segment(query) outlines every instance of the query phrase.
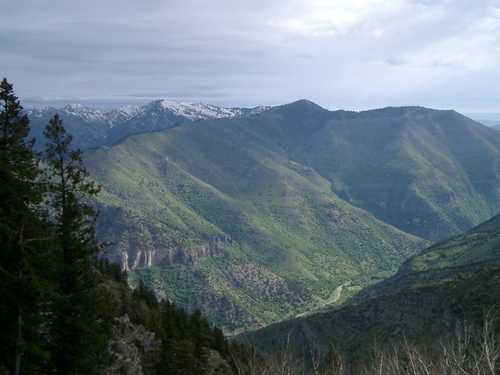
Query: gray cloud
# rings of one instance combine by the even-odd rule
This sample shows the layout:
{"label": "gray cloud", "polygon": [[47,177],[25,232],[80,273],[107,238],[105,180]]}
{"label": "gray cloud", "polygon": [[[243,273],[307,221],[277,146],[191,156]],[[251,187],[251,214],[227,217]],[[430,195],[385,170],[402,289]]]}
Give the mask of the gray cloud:
{"label": "gray cloud", "polygon": [[391,105],[415,104],[471,111],[499,111],[500,43],[500,9],[496,0],[334,0],[256,0],[251,2],[235,0],[141,0],[74,1],[62,0],[18,0],[4,3],[0,15],[0,73],[13,82],[19,95],[28,102],[64,100],[111,103],[140,101],[156,97],[206,101],[228,105],[275,104],[306,97],[330,108],[363,108]]}

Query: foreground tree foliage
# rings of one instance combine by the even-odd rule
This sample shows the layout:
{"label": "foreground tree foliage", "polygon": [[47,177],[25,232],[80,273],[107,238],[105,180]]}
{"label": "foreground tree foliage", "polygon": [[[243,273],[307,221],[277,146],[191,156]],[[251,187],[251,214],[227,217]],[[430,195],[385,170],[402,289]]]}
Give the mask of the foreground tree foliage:
{"label": "foreground tree foliage", "polygon": [[38,312],[41,291],[38,271],[40,254],[43,249],[43,225],[37,211],[37,206],[41,201],[41,190],[37,182],[39,171],[33,148],[34,141],[28,139],[29,128],[28,119],[24,114],[11,85],[4,79],[0,84],[0,255],[0,290],[2,301],[0,308],[0,319],[3,323],[0,338],[0,350],[6,357],[4,364],[12,374],[20,374],[22,366],[27,371],[33,371],[32,364],[45,354],[41,347],[38,326]]}
{"label": "foreground tree foliage", "polygon": [[144,326],[156,339],[159,347],[143,355],[142,368],[145,374],[204,374],[207,368],[207,360],[210,350],[216,350],[228,359],[227,344],[221,331],[211,327],[198,311],[190,314],[166,301],[158,302],[154,294],[141,284],[134,292],[129,290],[126,276],[117,265],[110,264],[100,255],[101,247],[95,237],[95,213],[90,201],[100,190],[92,181],[83,165],[80,151],[71,148],[71,138],[57,115],[51,119],[44,133],[47,141],[43,156],[33,152],[34,140],[29,139],[29,122],[10,84],[4,79],[0,84],[0,291],[1,295],[0,314],[2,325],[0,332],[0,374],[107,374],[110,362],[109,347],[113,325],[117,318],[128,315],[132,324]]}
{"label": "foreground tree foliage", "polygon": [[201,315],[200,310],[189,313],[166,300],[158,302],[154,294],[141,283],[138,288],[134,291],[132,295],[136,302],[129,305],[127,313],[133,321],[144,326],[157,334],[161,344],[157,353],[154,353],[152,360],[154,364],[149,370],[149,374],[167,374],[178,375],[205,374],[208,369],[208,356],[210,351],[216,351],[230,363],[229,347],[221,330],[216,327],[211,327],[207,320]]}
{"label": "foreground tree foliage", "polygon": [[99,193],[99,188],[89,178],[88,173],[83,166],[80,151],[70,149],[72,137],[67,134],[59,117],[55,115],[44,132],[47,142],[44,155],[47,176],[47,202],[50,208],[49,219],[53,229],[53,254],[56,260],[55,277],[56,287],[53,300],[53,309],[54,319],[52,340],[55,366],[58,373],[65,374],[90,373],[97,371],[101,362],[98,357],[105,351],[106,340],[106,325],[102,318],[99,301],[97,271],[95,264],[100,248],[95,239],[95,211],[85,200]]}

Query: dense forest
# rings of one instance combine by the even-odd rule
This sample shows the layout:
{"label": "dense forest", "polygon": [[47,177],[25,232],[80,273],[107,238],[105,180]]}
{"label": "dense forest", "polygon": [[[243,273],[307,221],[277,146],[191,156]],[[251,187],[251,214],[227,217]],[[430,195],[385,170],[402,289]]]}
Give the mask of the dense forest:
{"label": "dense forest", "polygon": [[0,332],[0,374],[157,374],[202,374],[206,372],[209,359],[214,363],[214,354],[220,364],[227,367],[228,345],[221,330],[211,326],[199,311],[188,313],[166,300],[157,301],[156,296],[141,284],[133,292],[128,288],[126,278],[118,266],[108,263],[102,255],[104,246],[97,242],[95,235],[96,213],[89,200],[99,192],[99,187],[90,178],[82,162],[80,151],[72,148],[72,137],[65,130],[60,118],[56,115],[48,123],[44,133],[47,142],[42,152],[34,152],[35,140],[29,138],[29,121],[13,91],[13,86],[4,78],[0,85],[0,289],[1,296],[0,313],[3,328]]}

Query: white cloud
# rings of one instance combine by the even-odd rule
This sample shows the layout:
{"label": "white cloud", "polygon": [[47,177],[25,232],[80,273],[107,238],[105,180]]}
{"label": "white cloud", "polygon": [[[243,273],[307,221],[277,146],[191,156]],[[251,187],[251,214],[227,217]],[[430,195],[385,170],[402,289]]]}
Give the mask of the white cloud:
{"label": "white cloud", "polygon": [[[329,107],[363,108],[384,105],[411,104],[463,108],[475,107],[492,108],[500,105],[499,84],[500,9],[496,0],[277,0],[240,1],[236,0],[142,0],[74,1],[60,0],[17,0],[7,4],[0,15],[0,74],[12,79],[22,97],[128,98],[132,95],[148,97],[155,93],[167,93],[171,97],[214,101],[226,104],[270,104],[307,97]],[[474,94],[451,88],[461,83],[475,86]]]}
{"label": "white cloud", "polygon": [[378,7],[388,2],[383,0],[363,0],[357,1],[341,0],[337,1],[317,0],[312,0],[305,2],[294,2],[293,7],[295,11],[293,15],[277,22],[277,27],[282,27],[285,31],[312,36],[327,36],[345,33],[357,26],[369,17],[374,14]]}

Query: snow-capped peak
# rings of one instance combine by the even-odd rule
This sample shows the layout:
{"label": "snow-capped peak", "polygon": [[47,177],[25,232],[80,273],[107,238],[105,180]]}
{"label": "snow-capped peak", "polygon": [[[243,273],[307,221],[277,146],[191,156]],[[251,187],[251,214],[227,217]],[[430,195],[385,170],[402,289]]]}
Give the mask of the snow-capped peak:
{"label": "snow-capped peak", "polygon": [[118,108],[106,110],[89,107],[87,107],[81,104],[67,104],[62,107],[58,108],[46,106],[35,107],[27,111],[29,116],[34,117],[42,117],[48,114],[48,115],[52,116],[53,113],[58,113],[73,116],[84,120],[88,122],[105,124],[111,127],[118,123],[126,121],[140,113],[142,110],[142,106],[132,105],[128,105]]}
{"label": "snow-capped peak", "polygon": [[103,110],[87,107],[80,104],[66,104],[61,110],[67,114],[82,118],[88,121],[95,122],[106,122],[107,118],[107,113]]}
{"label": "snow-capped peak", "polygon": [[214,105],[199,103],[178,102],[169,100],[161,100],[159,103],[162,109],[171,111],[174,115],[185,117],[192,120],[222,118],[229,118],[235,116],[234,110],[229,108],[219,107]]}
{"label": "snow-capped peak", "polygon": [[120,107],[117,111],[120,113],[131,117],[136,115],[140,112],[142,107],[137,105],[127,105]]}
{"label": "snow-capped peak", "polygon": [[32,129],[35,135],[42,137],[42,131],[52,116],[58,113],[61,117],[67,129],[76,136],[76,145],[81,148],[97,147],[116,142],[130,135],[165,130],[177,125],[194,121],[236,118],[243,118],[261,113],[271,107],[237,108],[222,107],[210,104],[180,102],[169,100],[157,100],[144,105],[129,105],[113,109],[99,109],[78,104],[69,104],[62,107],[44,107],[32,108],[26,112],[32,122]]}
{"label": "snow-capped peak", "polygon": [[193,103],[163,99],[157,100],[145,105],[126,105],[119,108],[111,109],[99,109],[85,106],[81,104],[66,104],[65,106],[57,108],[51,107],[43,107],[33,108],[28,111],[29,116],[35,118],[41,118],[45,116],[51,116],[55,113],[79,118],[89,123],[93,123],[102,124],[110,128],[121,125],[131,119],[140,116],[154,116],[157,111],[164,111],[176,116],[191,121],[213,119],[244,117],[260,113],[271,107],[240,108],[238,107],[224,107],[210,104],[200,103]]}
{"label": "snow-capped peak", "polygon": [[218,106],[210,104],[198,103],[181,102],[163,99],[157,102],[163,110],[168,110],[177,116],[181,116],[191,120],[214,119],[240,117],[246,115],[259,113],[269,108],[267,107],[256,107],[251,109],[247,108],[239,108],[235,107],[231,108]]}

